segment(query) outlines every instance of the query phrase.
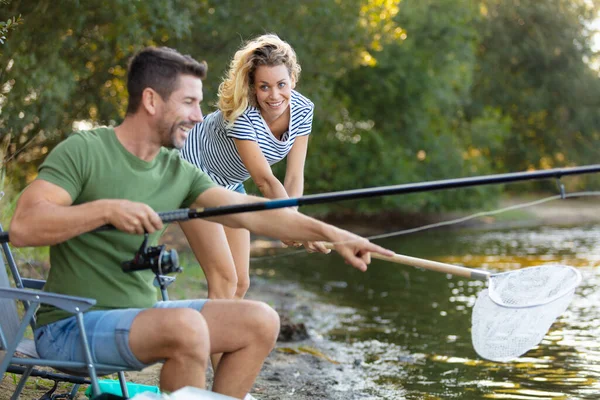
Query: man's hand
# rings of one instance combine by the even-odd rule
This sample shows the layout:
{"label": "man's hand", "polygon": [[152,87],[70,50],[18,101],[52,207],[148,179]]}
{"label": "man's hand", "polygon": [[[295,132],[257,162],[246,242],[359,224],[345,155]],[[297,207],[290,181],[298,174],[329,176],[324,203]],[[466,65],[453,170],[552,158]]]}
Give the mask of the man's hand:
{"label": "man's hand", "polygon": [[371,261],[371,257],[370,253],[373,252],[387,256],[393,256],[394,252],[372,243],[366,239],[350,233],[350,232],[343,231],[343,239],[341,238],[337,240],[333,244],[334,249],[344,258],[346,263],[354,267],[363,272],[367,270],[367,266]]}
{"label": "man's hand", "polygon": [[142,203],[125,200],[104,200],[107,204],[107,209],[106,220],[108,224],[111,224],[121,231],[133,234],[144,234],[145,232],[152,233],[163,228],[163,224],[159,215],[149,206]]}
{"label": "man's hand", "polygon": [[152,208],[145,204],[119,199],[102,199],[74,205],[70,193],[58,185],[39,179],[37,179],[27,187],[19,198],[10,226],[12,244],[17,247],[54,245],[65,241],[84,233],[90,232],[105,224],[110,224],[122,231],[135,234],[142,234],[146,231],[151,233],[163,228],[163,224],[159,216]]}

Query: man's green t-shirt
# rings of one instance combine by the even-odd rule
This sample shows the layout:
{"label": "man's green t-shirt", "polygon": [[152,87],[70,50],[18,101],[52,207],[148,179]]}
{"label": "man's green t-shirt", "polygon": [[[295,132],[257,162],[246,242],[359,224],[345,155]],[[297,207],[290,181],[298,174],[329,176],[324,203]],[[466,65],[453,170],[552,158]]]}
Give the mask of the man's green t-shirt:
{"label": "man's green t-shirt", "polygon": [[[127,151],[117,139],[114,129],[103,127],[88,131],[77,132],[61,143],[51,152],[40,167],[38,178],[59,186],[69,193],[75,205],[102,199],[125,199],[146,204],[158,212],[189,207],[202,192],[216,185],[204,173],[180,157],[177,151],[163,148],[150,163],[140,159]],[[115,230],[87,233],[50,247],[50,271],[44,290],[49,292],[93,298],[98,301],[94,309],[141,308],[151,307],[157,300],[157,292],[153,285],[154,274],[149,270],[125,273],[120,266],[123,261],[131,260],[143,241],[143,235],[134,235]],[[40,308],[37,317],[38,327],[70,316],[70,314],[49,306]],[[155,245],[163,231],[150,234],[148,245]]]}

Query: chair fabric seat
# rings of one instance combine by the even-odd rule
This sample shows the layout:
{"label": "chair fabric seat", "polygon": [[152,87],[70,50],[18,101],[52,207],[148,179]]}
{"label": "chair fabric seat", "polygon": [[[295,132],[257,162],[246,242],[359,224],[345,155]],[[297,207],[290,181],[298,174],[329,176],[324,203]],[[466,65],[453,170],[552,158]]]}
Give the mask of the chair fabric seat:
{"label": "chair fabric seat", "polygon": [[29,357],[35,358],[39,358],[35,344],[34,340],[30,339],[22,339],[17,347],[16,351],[20,353]]}

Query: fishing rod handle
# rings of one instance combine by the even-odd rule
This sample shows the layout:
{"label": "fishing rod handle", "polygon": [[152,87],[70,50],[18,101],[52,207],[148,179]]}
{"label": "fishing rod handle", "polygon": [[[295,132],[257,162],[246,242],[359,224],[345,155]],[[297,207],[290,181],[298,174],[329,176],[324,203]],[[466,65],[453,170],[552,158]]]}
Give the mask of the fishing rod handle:
{"label": "fishing rod handle", "polygon": [[[487,281],[490,275],[490,272],[463,267],[445,263],[413,257],[397,254],[390,256],[386,256],[375,252],[371,252],[371,257],[374,258],[399,264],[407,265],[426,269],[472,279]],[[331,243],[325,243],[325,248],[334,249],[334,245]]]}
{"label": "fishing rod handle", "polygon": [[180,209],[171,211],[163,212],[158,212],[159,216],[164,224],[173,222],[186,221],[190,219],[190,209]]}

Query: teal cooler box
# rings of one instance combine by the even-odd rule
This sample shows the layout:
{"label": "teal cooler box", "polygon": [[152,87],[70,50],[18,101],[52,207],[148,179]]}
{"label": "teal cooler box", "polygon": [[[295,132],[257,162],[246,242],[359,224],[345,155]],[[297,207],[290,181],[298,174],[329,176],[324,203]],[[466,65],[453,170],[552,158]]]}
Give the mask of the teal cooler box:
{"label": "teal cooler box", "polygon": [[[99,385],[101,393],[106,393],[115,395],[119,396],[123,396],[119,380],[99,380]],[[159,388],[155,386],[131,383],[132,382],[127,382],[126,386],[128,390],[129,398],[141,393],[148,392],[160,394]],[[92,395],[92,389],[91,385],[85,390],[85,395],[90,399]]]}

